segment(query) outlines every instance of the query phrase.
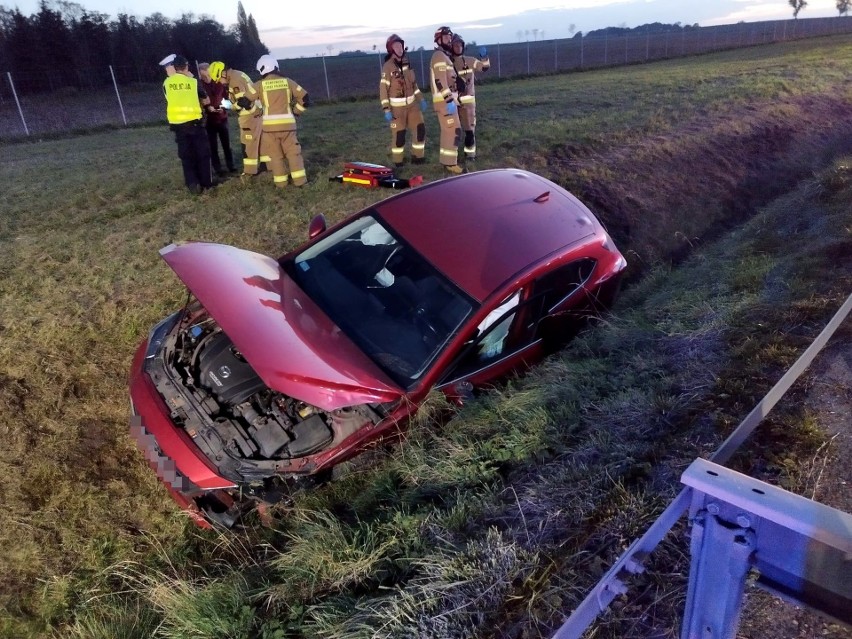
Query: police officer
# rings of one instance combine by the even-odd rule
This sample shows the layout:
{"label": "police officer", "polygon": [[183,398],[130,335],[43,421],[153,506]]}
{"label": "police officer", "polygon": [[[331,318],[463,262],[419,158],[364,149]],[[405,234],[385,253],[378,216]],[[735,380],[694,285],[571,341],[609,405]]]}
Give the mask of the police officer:
{"label": "police officer", "polygon": [[464,152],[467,160],[474,160],[476,156],[475,132],[476,124],[475,71],[487,71],[490,67],[490,61],[487,57],[487,51],[484,46],[479,49],[480,58],[464,55],[465,43],[461,35],[453,34],[451,43],[454,68],[457,74],[457,81],[460,123],[464,134]]}
{"label": "police officer", "polygon": [[406,132],[410,131],[412,135],[411,154],[415,165],[425,162],[425,126],[422,113],[428,106],[418,87],[414,70],[410,66],[403,40],[397,34],[392,34],[386,41],[387,54],[382,68],[379,92],[385,120],[389,123],[391,132],[391,152],[392,160],[397,167],[403,166],[406,137]]}
{"label": "police officer", "polygon": [[442,26],[433,34],[436,48],[431,59],[430,68],[430,79],[433,107],[436,113],[441,131],[440,136],[440,162],[449,174],[459,174],[464,171],[458,164],[458,150],[461,134],[458,118],[458,112],[456,85],[457,79],[451,56],[451,43],[453,33],[449,27]]}
{"label": "police officer", "polygon": [[[301,149],[296,133],[296,117],[304,113],[309,103],[308,93],[296,82],[279,74],[277,59],[267,54],[260,57],[257,63],[257,69],[262,77],[255,85],[263,106],[261,148],[262,156],[269,156],[275,187],[285,187],[289,178],[295,186],[303,186],[307,180]],[[289,170],[285,168],[285,157]]]}
{"label": "police officer", "polygon": [[167,57],[161,64],[165,67],[172,66],[175,72],[166,78],[163,85],[164,92],[167,102],[167,118],[171,129],[174,133],[182,166],[186,186],[193,193],[198,194],[213,186],[210,149],[203,123],[203,109],[208,108],[210,104],[203,90],[188,69],[187,60],[181,55]]}

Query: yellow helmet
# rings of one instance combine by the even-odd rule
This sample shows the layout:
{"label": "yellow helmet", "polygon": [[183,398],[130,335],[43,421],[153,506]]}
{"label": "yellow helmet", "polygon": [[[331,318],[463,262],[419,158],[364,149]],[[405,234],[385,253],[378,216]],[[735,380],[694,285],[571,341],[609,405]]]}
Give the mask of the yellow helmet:
{"label": "yellow helmet", "polygon": [[211,79],[214,82],[219,82],[223,73],[225,69],[224,63],[220,61],[215,61],[210,63],[208,71]]}

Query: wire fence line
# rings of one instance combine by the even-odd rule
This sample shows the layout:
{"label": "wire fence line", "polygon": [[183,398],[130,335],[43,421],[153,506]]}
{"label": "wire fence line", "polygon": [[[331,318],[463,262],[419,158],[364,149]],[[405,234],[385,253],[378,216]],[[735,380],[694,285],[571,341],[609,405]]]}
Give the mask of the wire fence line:
{"label": "wire fence line", "polygon": [[[654,33],[592,36],[487,45],[492,70],[477,81],[632,64],[815,37],[852,33],[852,18],[834,17],[745,23],[707,27],[689,27]],[[142,65],[95,68],[66,73],[56,72],[48,76],[49,92],[37,92],[35,83],[9,69],[0,82],[0,139],[78,131],[107,126],[131,125],[161,121],[165,118],[162,76],[152,75],[151,67]],[[374,54],[301,58],[282,61],[282,71],[305,87],[317,102],[377,95],[379,76],[384,53]],[[417,73],[421,89],[428,89],[429,62],[432,52],[422,49],[408,53],[412,66]],[[198,61],[191,61],[193,72]]]}

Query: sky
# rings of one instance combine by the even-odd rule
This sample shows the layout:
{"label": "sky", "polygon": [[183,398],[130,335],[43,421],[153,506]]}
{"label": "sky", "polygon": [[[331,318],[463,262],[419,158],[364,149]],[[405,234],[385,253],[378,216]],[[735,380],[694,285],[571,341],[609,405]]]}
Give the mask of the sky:
{"label": "sky", "polygon": [[[243,0],[244,10],[254,16],[262,40],[278,58],[337,54],[341,51],[382,49],[390,33],[399,33],[410,49],[433,48],[432,36],[437,26],[448,25],[469,43],[490,44],[539,39],[567,38],[577,31],[585,32],[610,26],[632,27],[651,22],[711,25],[792,18],[792,10],[787,0],[558,0],[523,0],[523,11],[518,12],[519,0],[491,0],[487,2],[427,3],[396,3],[392,5],[370,0],[311,0],[295,3],[266,0]],[[157,11],[172,19],[184,13],[205,14],[228,26],[236,22],[237,0],[141,0],[130,5],[124,0],[75,0],[85,8],[114,16],[122,12],[144,17]],[[836,17],[835,0],[810,0],[799,18]],[[38,11],[38,0],[0,0],[0,4],[10,8],[17,6],[27,16]],[[412,5],[423,9],[414,12]]]}

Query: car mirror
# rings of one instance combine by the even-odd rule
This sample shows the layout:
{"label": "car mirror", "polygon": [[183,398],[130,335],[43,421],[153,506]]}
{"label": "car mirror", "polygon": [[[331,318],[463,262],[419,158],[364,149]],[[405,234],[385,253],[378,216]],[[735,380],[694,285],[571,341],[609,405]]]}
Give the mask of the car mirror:
{"label": "car mirror", "polygon": [[325,231],[327,227],[325,218],[323,214],[318,214],[310,220],[309,229],[309,239],[312,239],[319,235]]}

